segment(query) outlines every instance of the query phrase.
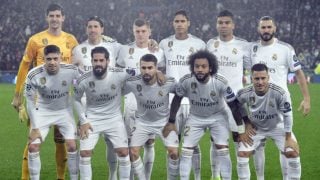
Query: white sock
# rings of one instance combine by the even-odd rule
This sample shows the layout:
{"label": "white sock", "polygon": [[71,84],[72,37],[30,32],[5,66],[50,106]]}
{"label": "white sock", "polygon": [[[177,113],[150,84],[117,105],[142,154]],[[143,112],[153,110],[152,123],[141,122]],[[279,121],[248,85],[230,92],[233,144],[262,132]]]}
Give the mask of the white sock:
{"label": "white sock", "polygon": [[193,152],[192,161],[192,165],[194,173],[194,179],[197,180],[201,180],[201,152],[199,144],[194,150]]}
{"label": "white sock", "polygon": [[129,180],[130,178],[131,164],[129,159],[129,155],[128,155],[124,157],[118,157],[119,165],[119,179],[122,180]]}
{"label": "white sock", "polygon": [[215,178],[220,177],[220,170],[219,161],[217,161],[216,147],[213,141],[211,141],[210,151],[210,155],[211,169],[212,177]]}
{"label": "white sock", "polygon": [[76,151],[74,152],[68,152],[68,163],[69,175],[71,180],[78,180],[79,163],[78,160],[78,152]]}
{"label": "white sock", "polygon": [[144,152],[143,156],[144,166],[145,176],[147,180],[150,180],[151,178],[151,177],[153,166],[155,156],[154,143],[153,143],[149,145],[145,144],[144,147]]}
{"label": "white sock", "polygon": [[91,157],[82,157],[80,156],[79,164],[80,176],[80,180],[91,180],[92,178],[91,160]]}
{"label": "white sock", "polygon": [[168,164],[167,171],[167,179],[170,180],[176,180],[178,178],[179,174],[179,159],[175,160],[171,159],[168,154],[167,159]]}
{"label": "white sock", "polygon": [[116,152],[114,150],[112,143],[109,139],[106,138],[105,141],[107,145],[107,149],[106,154],[109,170],[109,175],[108,180],[117,180],[117,172],[118,160]]}
{"label": "white sock", "polygon": [[179,168],[180,174],[180,179],[183,180],[189,180],[190,173],[192,164],[192,161],[193,149],[182,148],[181,153],[180,164]]}
{"label": "white sock", "polygon": [[135,176],[137,176],[139,180],[146,180],[146,178],[144,170],[144,165],[141,160],[140,155],[139,157],[136,161],[132,162],[132,168]]}
{"label": "white sock", "polygon": [[253,154],[254,163],[257,179],[258,180],[264,180],[264,174],[265,158],[265,150],[264,152],[265,147],[264,145],[262,146],[258,146],[260,147],[256,148],[255,152]]}
{"label": "white sock", "polygon": [[282,172],[283,180],[288,180],[288,161],[286,156],[280,152],[280,158],[279,156],[281,168]]}
{"label": "white sock", "polygon": [[28,161],[29,169],[30,179],[33,180],[38,180],[40,179],[40,175],[41,165],[40,156],[39,152],[32,152],[34,153],[28,152]]}
{"label": "white sock", "polygon": [[291,180],[299,180],[301,177],[301,168],[300,157],[295,157],[297,158],[287,158],[288,166],[288,178]]}
{"label": "white sock", "polygon": [[221,148],[223,149],[218,149],[216,150],[217,158],[218,158],[217,161],[219,161],[221,174],[222,179],[227,180],[231,179],[232,175],[232,166],[230,157],[229,150],[228,148]]}
{"label": "white sock", "polygon": [[237,169],[239,180],[250,180],[250,176],[251,176],[250,172],[249,163],[249,158],[245,157],[237,157]]}

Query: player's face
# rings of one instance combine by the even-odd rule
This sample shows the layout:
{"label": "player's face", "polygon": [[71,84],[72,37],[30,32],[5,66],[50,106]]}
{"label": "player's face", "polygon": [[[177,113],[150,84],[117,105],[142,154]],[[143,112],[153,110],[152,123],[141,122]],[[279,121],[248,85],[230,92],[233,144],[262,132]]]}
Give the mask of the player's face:
{"label": "player's face", "polygon": [[272,20],[262,20],[264,21],[260,21],[258,29],[261,39],[261,40],[266,41],[270,41],[274,36],[275,31],[276,33],[276,28]]}
{"label": "player's face", "polygon": [[93,72],[96,77],[101,77],[106,73],[109,62],[109,61],[110,60],[105,58],[105,54],[103,53],[95,53],[94,55],[93,53],[92,62]]}
{"label": "player's face", "polygon": [[207,81],[209,77],[210,73],[210,67],[207,59],[205,58],[199,58],[201,59],[196,59],[194,63],[194,73],[196,77],[196,78],[198,81],[203,83]]}
{"label": "player's face", "polygon": [[61,55],[58,53],[49,53],[49,54],[45,56],[45,68],[48,74],[51,75],[57,74],[58,70],[59,71],[61,59]]}
{"label": "player's face", "polygon": [[252,79],[253,85],[255,89],[256,94],[259,95],[263,95],[267,92],[269,83],[269,76],[267,72],[268,71],[253,71],[252,75]]}
{"label": "player's face", "polygon": [[220,36],[231,36],[233,35],[233,31],[235,26],[233,21],[231,17],[225,16],[221,17],[218,17],[217,20],[216,28]]}
{"label": "player's face", "polygon": [[155,64],[153,63],[155,62],[152,62],[140,61],[140,71],[142,75],[143,79],[146,83],[150,83],[149,82],[156,79],[157,68]]}
{"label": "player's face", "polygon": [[149,38],[151,34],[151,32],[150,28],[146,25],[144,25],[140,27],[134,25],[133,27],[133,31],[136,43],[144,43],[148,42]]}
{"label": "player's face", "polygon": [[176,34],[186,34],[188,33],[188,29],[190,25],[190,21],[188,21],[188,19],[184,16],[179,14],[174,17],[173,24],[174,29]]}
{"label": "player's face", "polygon": [[64,14],[63,16],[60,10],[57,10],[53,11],[49,11],[49,12],[46,19],[49,25],[49,29],[61,29],[62,27],[62,25],[65,19],[65,18]]}
{"label": "player's face", "polygon": [[89,40],[96,40],[101,37],[102,34],[104,29],[103,28],[98,21],[92,20],[93,21],[88,21],[86,30],[87,32],[87,33]]}

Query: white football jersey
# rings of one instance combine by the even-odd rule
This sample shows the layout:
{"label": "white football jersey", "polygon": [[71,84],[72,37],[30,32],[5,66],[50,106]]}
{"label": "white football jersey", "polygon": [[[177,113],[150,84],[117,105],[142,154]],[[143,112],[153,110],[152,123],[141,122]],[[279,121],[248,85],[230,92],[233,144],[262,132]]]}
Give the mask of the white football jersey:
{"label": "white football jersey", "polygon": [[88,40],[85,41],[74,48],[72,52],[72,58],[73,64],[79,64],[79,67],[82,72],[88,72],[92,70],[91,55],[91,51],[96,47],[102,46],[103,47],[107,49],[109,53],[109,57],[110,61],[109,66],[115,66],[115,62],[121,46],[117,41],[111,39],[109,40],[102,40],[99,44],[95,45],[89,44]]}
{"label": "white football jersey", "polygon": [[207,43],[207,50],[214,54],[217,58],[219,66],[218,72],[225,77],[235,93],[243,87],[242,82],[243,73],[243,69],[248,69],[251,64],[248,62],[249,50],[249,43],[245,40],[234,36],[233,39],[227,42],[221,41],[219,37],[214,37],[216,38],[210,39]]}
{"label": "white football jersey", "polygon": [[232,90],[228,84],[227,80],[222,76],[218,74],[211,76],[208,82],[204,84],[199,82],[193,74],[188,74],[182,77],[177,85],[176,94],[181,97],[183,96],[188,98],[190,102],[190,114],[199,117],[204,118],[212,115],[220,111],[225,111],[226,105],[225,101],[230,102],[235,99],[235,95]]}
{"label": "white football jersey", "polygon": [[267,131],[271,130],[277,127],[278,124],[284,122],[284,127],[286,132],[292,132],[292,117],[291,102],[289,97],[285,90],[279,86],[270,82],[268,92],[263,96],[258,96],[255,92],[254,88],[252,85],[240,90],[237,95],[237,98],[241,104],[245,103],[248,105],[249,117],[251,121],[257,128],[262,130]]}
{"label": "white football jersey", "polygon": [[[161,49],[163,49],[165,55],[165,59],[166,75],[171,76],[169,77],[174,77],[177,81],[185,75],[190,73],[190,71],[188,63],[188,57],[193,53],[201,49],[205,49],[207,47],[206,46],[205,42],[198,38],[190,34],[188,34],[188,38],[184,40],[180,40],[176,39],[175,35],[172,35],[162,40],[159,45]],[[188,100],[185,97],[182,101],[182,104],[189,104]],[[172,100],[173,96],[171,96],[170,101]]]}
{"label": "white football jersey", "polygon": [[76,66],[67,64],[60,64],[60,68],[57,74],[53,75],[49,75],[45,69],[44,65],[34,68],[30,70],[27,76],[25,88],[25,96],[28,102],[28,110],[33,111],[37,109],[52,111],[60,110],[65,109],[72,107],[71,100],[73,99],[70,95],[70,90],[71,90],[75,80],[79,77],[79,74]]}
{"label": "white football jersey", "polygon": [[129,78],[126,82],[124,86],[124,93],[132,92],[134,94],[137,101],[137,110],[135,116],[138,117],[141,122],[147,125],[158,126],[164,126],[167,121],[167,117],[169,117],[169,93],[175,93],[175,87],[176,83],[174,78],[167,77],[167,80],[165,84],[161,86],[157,83],[155,83],[152,85],[146,85],[143,80],[141,75]]}
{"label": "white football jersey", "polygon": [[298,59],[292,46],[279,40],[275,38],[273,43],[265,46],[261,45],[260,41],[252,44],[250,48],[250,59],[252,65],[259,63],[266,64],[269,69],[269,74],[272,82],[278,85],[284,89],[289,93],[287,86],[287,79],[288,69],[293,72],[301,69],[301,65]]}
{"label": "white football jersey", "polygon": [[113,118],[117,116],[121,116],[121,89],[125,80],[131,76],[125,69],[119,68],[109,67],[107,70],[107,76],[103,79],[97,79],[94,75],[92,71],[84,74],[79,78],[77,80],[77,85],[75,89],[75,97],[78,103],[85,92],[86,96],[86,107],[85,112],[78,112],[80,117],[80,121],[90,121],[90,123],[99,124],[99,121],[104,121],[104,120]]}

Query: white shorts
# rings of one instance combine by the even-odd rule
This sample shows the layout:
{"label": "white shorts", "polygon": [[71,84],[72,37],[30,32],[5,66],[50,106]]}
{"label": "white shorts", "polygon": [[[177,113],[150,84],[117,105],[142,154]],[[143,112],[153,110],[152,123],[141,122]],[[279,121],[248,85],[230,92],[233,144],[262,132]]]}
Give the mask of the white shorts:
{"label": "white shorts", "polygon": [[[66,140],[76,139],[77,132],[75,123],[74,118],[72,112],[68,109],[59,110],[55,111],[48,111],[40,110],[36,110],[36,114],[37,113],[31,121],[32,121],[36,122],[37,126],[38,127],[32,127],[31,126],[30,131],[33,129],[38,128],[40,132],[43,143],[49,131],[51,126],[56,125],[58,128],[60,132]],[[41,143],[40,139],[36,139],[36,140],[31,143],[33,144],[37,144]]]}
{"label": "white shorts", "polygon": [[100,134],[104,135],[104,137],[109,139],[113,145],[114,148],[126,148],[128,147],[128,143],[127,136],[124,124],[121,116],[117,117],[115,117],[111,119],[107,119],[105,124],[103,125],[95,125],[91,124],[93,131],[89,131],[89,135],[87,139],[81,140],[80,141],[80,150],[93,150],[98,141]]}
{"label": "white shorts", "polygon": [[[253,141],[253,145],[251,146],[247,145],[247,147],[241,142],[239,143],[239,147],[238,151],[252,151],[259,147],[261,143],[262,142],[267,138],[269,138],[273,140],[280,152],[285,152],[285,131],[284,129],[280,127],[276,127],[275,129],[268,131],[262,131],[258,129],[256,132],[256,135],[252,136]],[[296,142],[296,139],[293,133],[292,132],[292,137]]]}
{"label": "white shorts", "polygon": [[197,146],[201,138],[204,134],[207,128],[208,129],[210,130],[210,134],[215,144],[224,145],[228,145],[229,134],[228,123],[226,120],[226,114],[224,110],[204,119],[203,118],[195,117],[191,114],[187,122],[184,130],[184,134],[183,147],[193,147]]}
{"label": "white shorts", "polygon": [[179,109],[176,115],[176,121],[175,121],[178,133],[178,134],[182,134],[183,131],[189,116],[190,106],[189,104],[181,104]]}
{"label": "white shorts", "polygon": [[162,131],[165,124],[161,126],[157,126],[147,125],[138,121],[136,121],[135,127],[133,133],[132,131],[132,136],[130,142],[130,147],[139,147],[144,145],[149,138],[150,140],[150,135],[156,135],[156,136],[161,138],[162,141],[166,147],[177,147],[179,146],[179,142],[177,134],[173,131],[167,136],[169,137],[164,138],[162,134]]}

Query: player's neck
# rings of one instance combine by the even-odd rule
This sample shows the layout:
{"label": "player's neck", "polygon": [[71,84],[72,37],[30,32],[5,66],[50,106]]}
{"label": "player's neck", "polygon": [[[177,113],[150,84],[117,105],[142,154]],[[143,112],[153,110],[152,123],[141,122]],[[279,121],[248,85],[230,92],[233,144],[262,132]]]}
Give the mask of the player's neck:
{"label": "player's neck", "polygon": [[61,28],[55,29],[49,28],[48,31],[48,33],[55,36],[59,36],[61,34],[62,30]]}
{"label": "player's neck", "polygon": [[175,36],[176,39],[180,40],[184,40],[188,38],[188,33],[176,33]]}
{"label": "player's neck", "polygon": [[275,38],[273,38],[268,41],[261,40],[261,45],[265,46],[273,44],[273,43],[275,40]]}
{"label": "player's neck", "polygon": [[219,36],[220,40],[226,42],[231,41],[233,39],[233,35],[232,34],[230,35],[222,36],[224,35]]}
{"label": "player's neck", "polygon": [[144,42],[140,42],[136,41],[136,46],[140,48],[147,48],[148,46],[148,41]]}
{"label": "player's neck", "polygon": [[100,44],[99,43],[103,40],[100,38],[96,38],[98,39],[88,39],[89,44],[94,45]]}

